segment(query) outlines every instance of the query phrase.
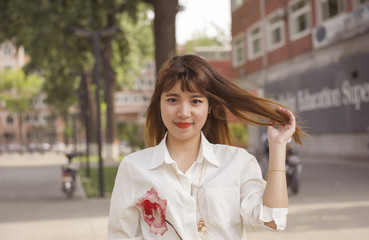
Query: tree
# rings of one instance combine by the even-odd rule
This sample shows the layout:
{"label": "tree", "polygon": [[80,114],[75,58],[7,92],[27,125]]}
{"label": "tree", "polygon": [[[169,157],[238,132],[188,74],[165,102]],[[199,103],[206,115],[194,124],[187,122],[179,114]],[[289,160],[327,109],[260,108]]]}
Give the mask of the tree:
{"label": "tree", "polygon": [[[69,105],[76,103],[76,97],[70,91],[75,91],[86,84],[80,84],[80,78],[70,76],[78,73],[87,74],[91,72],[94,61],[90,39],[85,39],[75,36],[71,30],[74,26],[89,31],[96,31],[117,25],[121,30],[112,36],[102,39],[100,47],[101,51],[101,61],[104,91],[104,98],[107,105],[106,134],[106,143],[113,143],[115,131],[114,114],[114,92],[116,88],[117,76],[123,72],[120,67],[129,61],[128,57],[129,47],[125,30],[125,22],[121,20],[125,15],[134,20],[138,18],[143,2],[151,3],[154,8],[155,16],[154,22],[155,42],[155,57],[158,70],[170,54],[175,54],[175,17],[178,10],[178,0],[143,0],[139,1],[121,0],[98,1],[94,0],[80,1],[74,1],[70,0],[58,1],[51,0],[34,2],[35,1],[8,0],[0,2],[0,41],[11,39],[18,46],[23,45],[32,61],[26,66],[26,72],[36,72],[45,77],[44,89],[48,94],[48,102],[59,108],[62,113],[66,114]],[[85,94],[90,94],[89,89],[84,89]]]}
{"label": "tree", "polygon": [[26,76],[24,72],[19,69],[15,70],[6,70],[0,73],[0,100],[6,109],[11,112],[16,113],[18,119],[19,137],[21,144],[24,144],[23,133],[23,118],[24,114],[28,112],[33,110],[33,106],[32,102],[38,95],[41,89],[42,80],[39,76],[31,75]]}
{"label": "tree", "polygon": [[[114,140],[115,127],[114,118],[114,92],[116,88],[116,72],[117,67],[124,65],[129,49],[124,28],[126,23],[121,21],[122,16],[128,16],[132,19],[137,19],[138,9],[142,1],[117,0],[103,1],[90,0],[86,1],[39,1],[36,5],[34,1],[9,0],[0,2],[0,41],[11,38],[17,46],[23,45],[31,58],[31,62],[26,67],[26,72],[37,72],[46,78],[44,89],[48,94],[48,101],[59,108],[65,114],[69,106],[76,102],[76,97],[70,93],[77,90],[81,86],[86,86],[86,84],[80,84],[80,79],[71,75],[86,74],[91,72],[94,61],[90,39],[83,39],[75,36],[71,30],[74,26],[89,31],[95,31],[114,26],[118,26],[122,30],[111,36],[102,39],[100,47],[102,72],[104,91],[104,97],[107,107],[106,142],[111,144]],[[91,94],[86,87],[82,92]],[[113,49],[116,53],[113,58]]]}
{"label": "tree", "polygon": [[[0,1],[0,27],[4,30],[0,32],[0,41],[6,40],[10,40],[18,47],[23,45],[31,60],[24,68],[27,74],[34,72],[44,77],[43,91],[47,94],[47,102],[55,106],[61,116],[66,120],[69,106],[76,103],[77,97],[72,93],[79,90],[79,79],[73,75],[80,72],[88,72],[92,63],[92,58],[87,47],[87,42],[75,38],[68,27],[78,21],[78,11],[81,7],[71,7],[72,11],[67,11],[69,6],[66,1],[59,1],[55,2],[47,1],[40,1],[36,4],[33,2],[27,2],[16,0]],[[91,130],[97,129],[94,126]]]}
{"label": "tree", "polygon": [[195,38],[186,42],[185,52],[188,53],[192,53],[194,52],[194,48],[198,46],[221,46],[221,43],[214,37],[207,37],[206,35],[202,34],[198,34]]}
{"label": "tree", "polygon": [[155,54],[156,70],[158,72],[165,61],[172,55],[176,55],[176,49],[175,26],[175,21],[176,15],[180,8],[178,4],[178,0],[150,0],[153,4],[155,16],[154,21],[155,50]]}

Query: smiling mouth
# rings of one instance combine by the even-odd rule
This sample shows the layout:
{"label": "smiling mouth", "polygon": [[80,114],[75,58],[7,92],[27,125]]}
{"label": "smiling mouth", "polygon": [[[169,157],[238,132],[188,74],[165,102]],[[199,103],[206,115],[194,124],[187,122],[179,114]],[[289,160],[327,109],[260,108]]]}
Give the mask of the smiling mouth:
{"label": "smiling mouth", "polygon": [[191,123],[185,122],[178,122],[176,123],[175,123],[177,127],[182,128],[180,129],[185,129],[191,126]]}

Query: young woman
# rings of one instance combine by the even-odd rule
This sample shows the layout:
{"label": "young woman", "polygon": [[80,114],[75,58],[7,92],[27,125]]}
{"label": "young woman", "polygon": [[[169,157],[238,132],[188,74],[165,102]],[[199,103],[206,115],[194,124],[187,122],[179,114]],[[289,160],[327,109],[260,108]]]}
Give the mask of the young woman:
{"label": "young woman", "polygon": [[[285,170],[286,143],[292,136],[296,142],[301,143],[299,136],[304,133],[296,124],[295,117],[293,113],[274,101],[254,96],[223,78],[203,58],[193,55],[171,57],[163,66],[159,72],[153,96],[147,112],[146,133],[148,148],[126,156],[122,162],[118,171],[111,201],[108,229],[110,239],[246,239],[246,224],[252,227],[260,225],[270,229],[281,230],[285,228],[288,209],[288,199]],[[263,180],[260,168],[255,158],[243,149],[230,146],[231,139],[226,116],[227,110],[246,124],[268,126],[268,134],[270,162],[267,181]]]}

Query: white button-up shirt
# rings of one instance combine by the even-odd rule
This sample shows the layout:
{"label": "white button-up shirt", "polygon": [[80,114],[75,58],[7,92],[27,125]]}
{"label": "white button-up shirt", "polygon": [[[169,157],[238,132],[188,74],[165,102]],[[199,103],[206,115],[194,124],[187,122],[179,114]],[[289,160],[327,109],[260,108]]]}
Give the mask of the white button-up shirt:
{"label": "white button-up shirt", "polygon": [[[185,240],[204,239],[246,239],[246,225],[253,227],[262,226],[264,222],[275,221],[278,231],[285,228],[288,209],[284,208],[270,208],[263,205],[262,198],[266,183],[262,178],[261,170],[255,158],[244,149],[226,145],[212,144],[201,133],[201,145],[197,159],[189,169],[184,173],[178,168],[177,164],[170,156],[166,144],[166,136],[159,145],[133,153],[125,157],[119,168],[111,200],[108,229],[109,239],[179,239],[175,231]],[[160,199],[166,200],[165,218],[171,225],[167,224],[167,230],[162,235],[151,232],[149,224],[145,220],[137,204],[140,198],[152,188],[156,190]],[[207,226],[207,235],[200,234],[197,230],[197,225],[202,215]],[[202,161],[204,161],[204,165],[202,169]],[[197,205],[197,195],[199,200]]]}

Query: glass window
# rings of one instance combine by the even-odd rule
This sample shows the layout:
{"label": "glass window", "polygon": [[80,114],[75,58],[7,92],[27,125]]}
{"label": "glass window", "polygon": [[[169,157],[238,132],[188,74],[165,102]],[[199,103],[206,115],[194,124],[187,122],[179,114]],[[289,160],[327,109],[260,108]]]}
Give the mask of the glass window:
{"label": "glass window", "polygon": [[2,48],[3,55],[6,56],[10,56],[10,57],[14,56],[15,52],[15,50],[13,46],[11,46],[13,45],[9,43],[5,43]]}
{"label": "glass window", "polygon": [[11,141],[12,140],[15,138],[15,134],[10,132],[5,132],[3,135],[3,136],[7,141]]}
{"label": "glass window", "polygon": [[267,22],[268,40],[268,50],[273,50],[285,44],[284,33],[284,20],[282,15],[279,9],[276,13],[271,15]]}
{"label": "glass window", "polygon": [[249,48],[248,50],[250,59],[253,59],[260,56],[262,53],[263,49],[262,38],[262,34],[261,25],[260,23],[250,28],[248,36],[248,44]]}
{"label": "glass window", "polygon": [[358,8],[364,5],[369,4],[369,0],[356,0],[356,7]]}
{"label": "glass window", "polygon": [[292,1],[290,5],[289,4],[290,17],[289,21],[291,38],[293,40],[295,40],[308,34],[310,29],[310,19],[309,15],[310,9],[309,1],[307,0],[299,0],[295,1]]}
{"label": "glass window", "polygon": [[320,5],[318,5],[320,21],[321,22],[331,18],[343,12],[344,10],[344,4],[343,0],[319,0],[318,3]]}
{"label": "glass window", "polygon": [[245,59],[244,50],[244,41],[243,34],[239,34],[235,39],[233,43],[233,64],[234,66],[238,66],[243,63],[244,63]]}
{"label": "glass window", "polygon": [[24,116],[24,121],[28,123],[29,121],[30,123],[30,116],[28,114]]}
{"label": "glass window", "polygon": [[6,125],[14,125],[15,124],[15,120],[13,115],[7,115],[6,118]]}

